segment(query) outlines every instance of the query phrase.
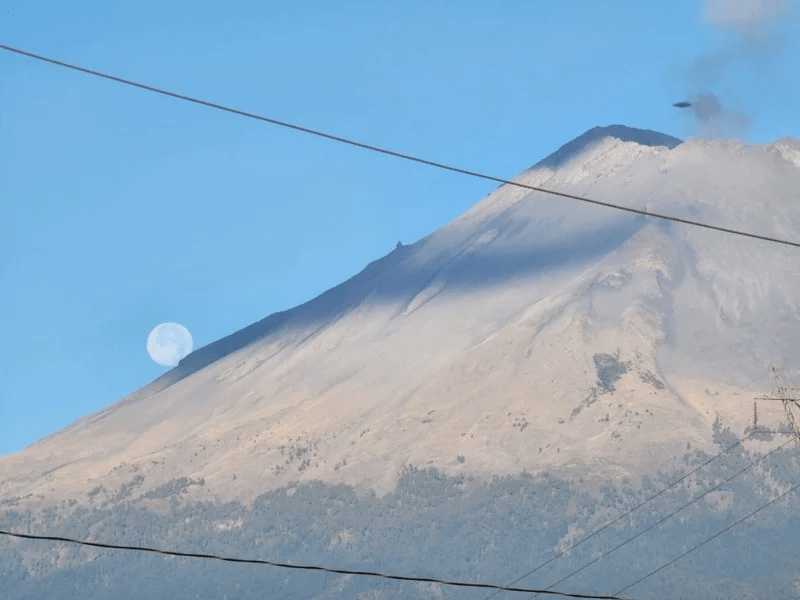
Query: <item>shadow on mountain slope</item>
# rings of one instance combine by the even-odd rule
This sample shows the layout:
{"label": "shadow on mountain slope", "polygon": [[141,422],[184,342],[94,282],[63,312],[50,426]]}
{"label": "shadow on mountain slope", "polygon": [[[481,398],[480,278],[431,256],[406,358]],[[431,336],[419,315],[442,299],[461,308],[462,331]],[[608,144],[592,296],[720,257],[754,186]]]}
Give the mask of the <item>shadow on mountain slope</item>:
{"label": "shadow on mountain slope", "polygon": [[[637,216],[621,215],[616,218],[602,219],[565,237],[540,236],[536,239],[524,239],[514,249],[486,246],[470,253],[468,260],[463,260],[459,251],[449,258],[413,265],[407,260],[415,250],[430,242],[432,235],[410,246],[400,245],[387,255],[371,263],[357,275],[300,306],[273,314],[193,352],[182,360],[179,365],[122,401],[131,401],[164,389],[228,355],[285,328],[298,332],[311,329],[310,337],[328,322],[341,317],[369,297],[384,303],[408,302],[435,278],[446,271],[448,286],[452,289],[467,293],[524,277],[551,272],[579,260],[587,263],[603,256],[618,246],[644,226],[645,218]],[[671,149],[682,143],[680,139],[658,132],[616,125],[590,129],[535,165],[531,169],[543,167],[556,168],[607,136],[647,146],[664,146]],[[504,238],[520,238],[530,224],[524,218],[515,223],[513,218],[500,214],[485,226],[499,229]],[[464,242],[468,251],[480,234]]]}
{"label": "shadow on mountain slope", "polygon": [[355,276],[297,307],[271,315],[193,352],[183,359],[178,366],[135,393],[153,394],[170,386],[211,364],[253,343],[285,328],[287,333],[311,332],[309,337],[328,323],[342,317],[350,310],[363,304],[369,296],[373,301],[385,304],[407,303],[436,277],[445,277],[449,289],[462,293],[470,293],[527,277],[549,274],[574,264],[587,265],[605,256],[638,232],[646,224],[646,218],[634,215],[622,215],[617,218],[601,222],[601,226],[578,231],[568,237],[537,240],[511,248],[486,246],[468,255],[442,264],[437,262],[421,265],[406,260],[423,240],[414,245],[399,247],[386,256],[370,264]]}

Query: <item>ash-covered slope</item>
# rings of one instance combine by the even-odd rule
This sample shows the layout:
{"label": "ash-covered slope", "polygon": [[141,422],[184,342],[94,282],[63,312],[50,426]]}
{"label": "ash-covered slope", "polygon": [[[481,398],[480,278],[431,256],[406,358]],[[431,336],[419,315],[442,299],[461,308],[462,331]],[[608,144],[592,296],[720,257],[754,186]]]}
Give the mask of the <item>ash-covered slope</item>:
{"label": "ash-covered slope", "polygon": [[[796,249],[661,221],[504,185],[448,226],[369,265],[363,272],[305,305],[273,316],[197,351],[155,383],[14,455],[0,458],[0,497],[45,504],[70,499],[85,501],[92,488],[115,489],[135,481],[134,498],[183,476],[205,481],[200,497],[243,500],[298,479],[342,482],[385,493],[393,488],[405,464],[430,465],[452,474],[512,474],[581,465],[612,472],[618,469],[635,476],[652,471],[690,442],[703,448],[711,443],[711,425],[718,416],[741,432],[752,415],[752,403],[737,391],[771,362],[793,368],[796,351],[800,281]],[[520,176],[516,181],[648,210],[789,239],[800,239],[800,144],[793,139],[752,147],[735,142],[679,141],[661,134],[616,126],[591,130]],[[771,406],[763,416],[777,426],[783,414]]]}
{"label": "ash-covered slope", "polygon": [[[752,397],[770,390],[766,366],[775,362],[796,383],[798,249],[643,217],[505,185],[450,224],[411,246],[400,247],[346,282],[302,306],[270,317],[190,355],[177,368],[130,396],[15,454],[0,458],[0,529],[205,553],[505,585],[568,548],[629,509],[637,510],[518,584],[586,594],[613,595],[796,485],[800,463],[793,445],[752,463],[792,438],[762,432],[737,444],[752,421]],[[759,146],[675,138],[614,125],[589,131],[519,176],[517,182],[790,240],[800,240],[800,142],[789,139]],[[0,596],[51,597],[60,592],[90,600],[137,595],[159,600],[204,597],[262,599],[265,589],[282,598],[483,599],[487,591],[199,561],[180,562],[140,553],[107,552],[0,539]],[[799,501],[790,496],[621,595],[640,598],[800,598]],[[786,431],[781,403],[762,403],[758,420],[769,429]],[[645,506],[641,503],[731,445],[732,450]],[[596,559],[717,485],[717,489],[620,549]],[[555,583],[590,562],[589,567],[554,587]]]}

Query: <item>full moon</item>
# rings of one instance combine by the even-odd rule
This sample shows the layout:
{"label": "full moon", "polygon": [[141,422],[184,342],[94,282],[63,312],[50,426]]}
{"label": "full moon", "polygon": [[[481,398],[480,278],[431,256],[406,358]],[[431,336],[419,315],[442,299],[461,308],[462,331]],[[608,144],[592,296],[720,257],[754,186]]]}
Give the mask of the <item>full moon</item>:
{"label": "full moon", "polygon": [[147,350],[152,360],[160,365],[172,367],[177,366],[179,361],[190,353],[193,347],[193,339],[188,329],[178,323],[169,322],[158,325],[151,331],[147,339]]}

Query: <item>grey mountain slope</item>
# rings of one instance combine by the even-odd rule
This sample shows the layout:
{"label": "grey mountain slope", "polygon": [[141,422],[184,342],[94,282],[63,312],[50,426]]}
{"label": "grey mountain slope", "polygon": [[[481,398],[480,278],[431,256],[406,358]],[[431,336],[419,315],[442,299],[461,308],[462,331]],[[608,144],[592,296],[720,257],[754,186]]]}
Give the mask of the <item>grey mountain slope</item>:
{"label": "grey mountain slope", "polygon": [[[129,402],[141,397],[161,391],[197,371],[261,339],[282,329],[305,331],[333,319],[362,302],[370,292],[370,284],[382,273],[396,271],[403,258],[409,254],[412,246],[399,246],[387,255],[371,263],[355,276],[304,304],[292,309],[276,313],[231,334],[193,352],[182,360],[179,365],[121,402]],[[592,128],[536,164],[532,169],[546,166],[555,168],[599,141],[610,136],[620,140],[647,146],[663,146],[671,148],[680,143],[679,139],[649,130],[644,130],[618,125]],[[406,281],[396,276],[378,290],[382,297],[391,298],[404,291],[402,285]],[[505,256],[493,262],[515,265],[529,257]],[[488,279],[487,274],[495,273],[492,264],[476,270],[482,283]],[[79,423],[91,422],[108,412],[102,411],[95,415],[82,419]],[[560,255],[557,249],[549,254]]]}
{"label": "grey mountain slope", "polygon": [[[9,528],[216,552],[474,580],[509,581],[639,501],[740,438],[751,422],[753,394],[770,391],[768,378],[746,391],[741,388],[774,361],[794,376],[800,282],[795,249],[715,234],[504,185],[456,220],[411,246],[400,247],[346,282],[298,308],[273,315],[191,354],[175,369],[131,395],[12,456],[0,458],[0,524]],[[800,238],[800,144],[791,138],[760,146],[672,138],[618,125],[590,131],[516,178],[523,183],[791,239]],[[140,595],[176,600],[210,593],[250,599],[271,588],[289,597],[333,598],[465,597],[435,586],[398,589],[351,578],[314,579],[311,575],[208,570],[67,549],[55,560],[43,559],[28,547],[13,545],[0,560],[7,578],[28,598],[73,586],[84,599],[122,596],[135,578]],[[665,572],[642,597],[800,597],[793,588],[800,565],[788,545],[798,532],[797,501],[766,516],[755,534],[737,532],[707,557],[694,556],[690,573]],[[685,513],[657,538],[647,537],[570,582],[570,591],[610,593],[706,538],[740,515],[788,489],[798,468],[796,456],[786,450]],[[746,441],[713,471],[699,473],[688,485],[541,572],[529,585],[549,585],[609,547],[785,441],[785,436],[766,434]],[[785,419],[780,405],[761,409],[761,422],[776,430]]]}
{"label": "grey mountain slope", "polygon": [[[366,289],[370,281],[380,273],[391,270],[409,253],[411,246],[398,246],[394,251],[370,264],[359,274],[295,309],[275,313],[260,321],[244,328],[193,352],[182,360],[179,366],[157,379],[148,386],[148,391],[159,390],[248,345],[289,323],[295,326],[324,322],[364,300],[365,293],[353,294],[355,288]],[[555,152],[537,163],[532,169],[543,167],[556,168],[600,140],[610,136],[622,141],[633,142],[645,146],[661,146],[672,148],[683,142],[677,138],[649,130],[644,130],[618,125],[595,127],[560,148]],[[380,292],[389,295],[397,293],[400,289],[384,289]]]}
{"label": "grey mountain slope", "polygon": [[[710,425],[719,414],[743,428],[751,411],[747,402],[726,403],[704,390],[732,391],[773,361],[791,367],[798,286],[793,250],[691,229],[506,186],[442,229],[375,262],[355,277],[297,308],[274,315],[199,350],[153,384],[13,456],[0,458],[1,495],[49,501],[50,493],[72,497],[98,485],[117,486],[125,483],[124,463],[146,477],[141,493],[182,476],[202,477],[221,499],[246,498],[299,477],[361,485],[384,493],[391,489],[405,463],[432,464],[449,472],[510,473],[584,463],[641,475],[688,440],[707,445]],[[613,125],[591,130],[544,161],[563,166],[534,168],[519,176],[521,181],[735,227],[790,237],[800,224],[798,148],[791,140],[755,148],[728,142],[686,141]],[[299,474],[281,468],[280,448],[299,441],[317,447],[317,459]],[[623,366],[612,394],[597,383],[605,355]],[[530,438],[516,438],[515,422],[537,433]],[[272,465],[269,478],[263,480],[263,460]],[[233,485],[227,480],[234,472],[246,474]],[[466,452],[472,456],[469,465],[455,460]],[[641,421],[643,410],[659,418]],[[658,443],[674,450],[655,453]]]}
{"label": "grey mountain slope", "polygon": [[[180,365],[151,383],[146,389],[150,392],[160,390],[210,364],[250,344],[289,323],[295,326],[324,322],[364,300],[365,293],[354,294],[353,290],[369,283],[378,274],[392,269],[410,250],[410,246],[400,246],[386,256],[371,263],[359,274],[297,308],[273,314],[262,320],[193,352],[181,361]],[[556,168],[591,145],[609,136],[621,140],[648,146],[664,146],[671,149],[682,142],[678,139],[661,133],[617,125],[591,129],[536,164],[532,169],[543,167]],[[384,288],[383,293],[390,295],[400,290]]]}

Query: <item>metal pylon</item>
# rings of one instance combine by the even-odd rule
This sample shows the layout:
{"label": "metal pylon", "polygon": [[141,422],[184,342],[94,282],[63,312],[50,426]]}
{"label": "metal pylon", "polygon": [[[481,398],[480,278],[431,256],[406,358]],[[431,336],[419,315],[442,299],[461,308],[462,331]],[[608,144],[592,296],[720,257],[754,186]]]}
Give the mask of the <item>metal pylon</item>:
{"label": "metal pylon", "polygon": [[[781,401],[784,407],[791,432],[800,447],[800,430],[792,410],[793,407],[800,410],[800,389],[787,387],[784,383],[777,369],[773,365],[772,370],[776,385],[776,390],[772,396],[757,397],[755,401],[761,400],[766,401]],[[754,411],[757,410],[754,404]]]}

